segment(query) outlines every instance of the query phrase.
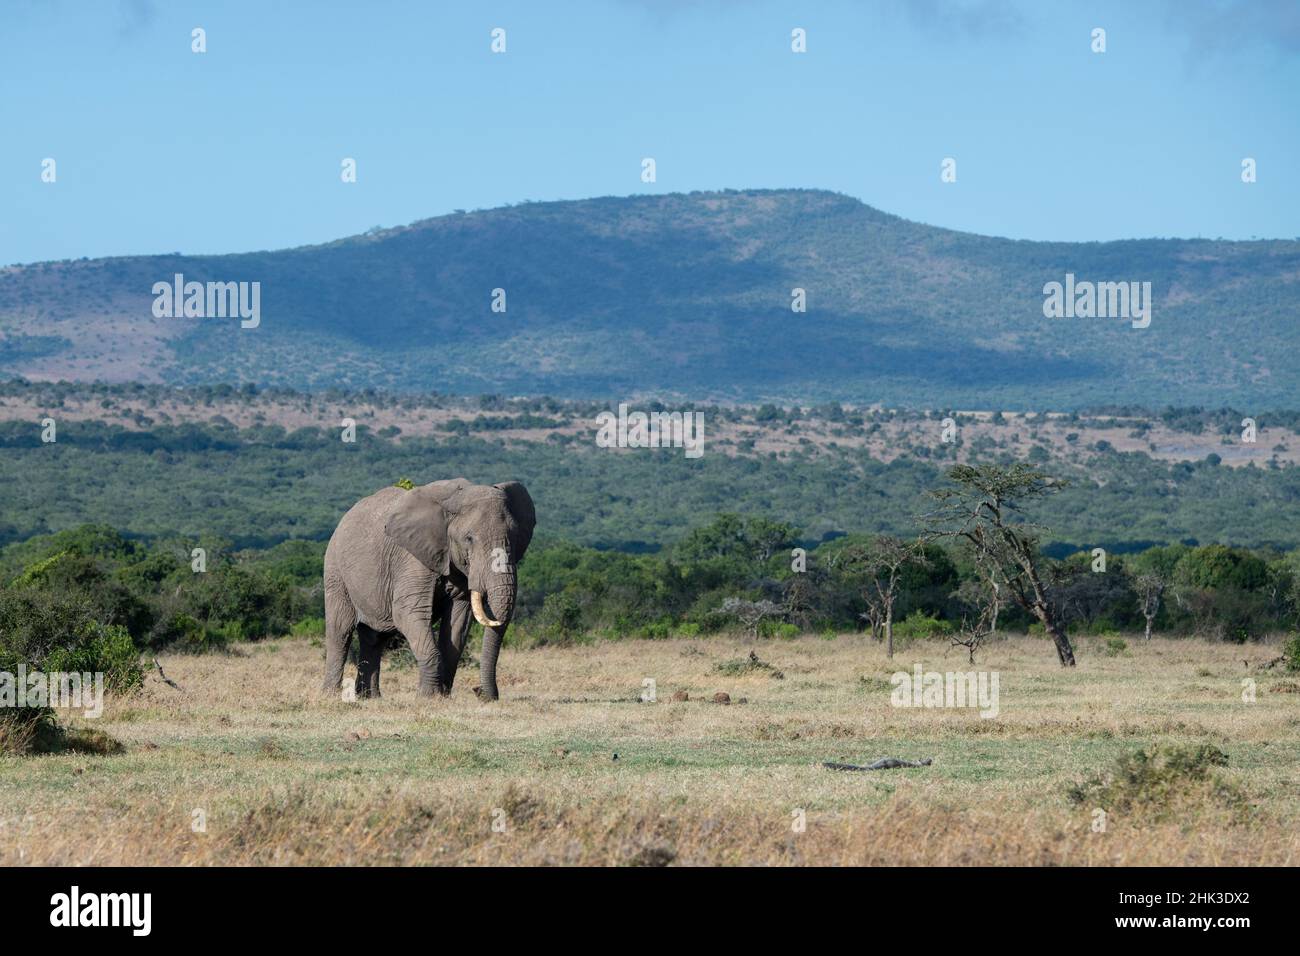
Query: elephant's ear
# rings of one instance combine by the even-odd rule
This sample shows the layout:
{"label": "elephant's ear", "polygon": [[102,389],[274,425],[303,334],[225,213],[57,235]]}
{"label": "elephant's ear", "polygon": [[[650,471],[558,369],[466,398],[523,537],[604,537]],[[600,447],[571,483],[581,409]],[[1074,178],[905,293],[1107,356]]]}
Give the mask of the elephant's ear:
{"label": "elephant's ear", "polygon": [[441,505],[430,497],[415,490],[405,492],[390,510],[385,523],[385,533],[399,545],[410,553],[425,567],[439,574],[447,574],[449,569],[449,548],[447,515]]}
{"label": "elephant's ear", "polygon": [[533,501],[524,485],[516,481],[510,481],[493,486],[505,493],[509,510],[519,526],[520,532],[517,547],[518,554],[512,555],[512,562],[517,563],[522,558],[530,542],[536,523],[536,516]]}

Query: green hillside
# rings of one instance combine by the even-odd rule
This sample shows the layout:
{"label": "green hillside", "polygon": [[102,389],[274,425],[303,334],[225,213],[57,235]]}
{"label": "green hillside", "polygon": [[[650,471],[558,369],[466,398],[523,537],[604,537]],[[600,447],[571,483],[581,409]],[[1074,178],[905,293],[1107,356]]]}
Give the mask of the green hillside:
{"label": "green hillside", "polygon": [[[38,379],[235,383],[564,396],[677,396],[694,401],[840,401],[972,408],[1067,409],[1107,402],[1293,408],[1300,380],[1300,242],[1149,239],[1107,243],[1019,242],[950,231],[897,219],[842,194],[785,189],[540,203],[445,216],[315,247],[215,257],[171,255],[41,264],[0,270],[0,373]],[[151,287],[179,272],[188,280],[261,282],[261,325],[246,331],[233,319],[154,319]],[[1155,302],[1150,328],[1135,329],[1123,318],[1044,318],[1042,286],[1071,273],[1082,281],[1150,281]],[[791,312],[791,289],[806,289],[807,313]],[[507,312],[491,312],[492,289],[506,290]]]}

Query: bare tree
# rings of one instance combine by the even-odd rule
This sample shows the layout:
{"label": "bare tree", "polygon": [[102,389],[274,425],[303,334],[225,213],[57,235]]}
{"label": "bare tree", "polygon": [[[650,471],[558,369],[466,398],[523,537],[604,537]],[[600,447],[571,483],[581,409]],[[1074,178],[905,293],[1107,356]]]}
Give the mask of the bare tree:
{"label": "bare tree", "polygon": [[1142,572],[1135,578],[1134,585],[1139,598],[1141,610],[1145,619],[1145,640],[1150,641],[1154,621],[1159,612],[1163,595],[1169,584],[1168,576],[1157,570]]}
{"label": "bare tree", "polygon": [[965,647],[968,652],[968,660],[970,664],[975,664],[975,654],[992,635],[996,613],[996,603],[991,600],[983,604],[973,620],[964,616],[958,631],[950,636],[951,645]]}
{"label": "bare tree", "polygon": [[825,582],[825,571],[810,567],[807,571],[793,574],[784,583],[781,596],[786,616],[788,620],[806,630],[811,628],[819,597]]}
{"label": "bare tree", "polygon": [[782,608],[774,602],[768,600],[752,601],[729,596],[724,602],[720,610],[725,614],[737,620],[745,630],[750,640],[757,639],[759,627],[764,619],[782,616]]}
{"label": "bare tree", "polygon": [[939,509],[923,517],[929,537],[963,539],[971,548],[977,564],[983,566],[982,574],[997,576],[1018,605],[1034,616],[1053,640],[1061,666],[1075,666],[1073,647],[1059,620],[1040,561],[1038,534],[1042,529],[1023,520],[1020,513],[1020,503],[1039,498],[1065,485],[1021,462],[1009,467],[994,465],[957,465],[947,473],[954,486],[929,492],[940,504]]}
{"label": "bare tree", "polygon": [[919,541],[906,541],[892,536],[878,536],[867,544],[846,546],[833,558],[837,565],[852,574],[860,576],[860,591],[868,609],[863,616],[871,625],[873,637],[878,639],[882,629],[885,638],[888,658],[893,657],[893,613],[902,571],[907,564],[924,566],[928,564]]}

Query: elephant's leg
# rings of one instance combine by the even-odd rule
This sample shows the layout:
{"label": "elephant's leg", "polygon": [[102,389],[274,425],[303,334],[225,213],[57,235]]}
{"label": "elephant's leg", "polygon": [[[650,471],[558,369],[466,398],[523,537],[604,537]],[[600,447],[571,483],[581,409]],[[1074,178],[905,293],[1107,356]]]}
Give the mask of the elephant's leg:
{"label": "elephant's leg", "polygon": [[447,694],[448,689],[443,680],[443,669],[439,640],[432,630],[432,608],[429,604],[417,609],[403,610],[394,609],[394,621],[398,630],[406,639],[417,662],[419,674],[418,695],[422,697]]}
{"label": "elephant's leg", "polygon": [[353,629],[357,622],[357,613],[341,580],[327,576],[325,586],[325,628],[326,662],[322,687],[326,693],[338,695],[350,644]]}
{"label": "elephant's leg", "polygon": [[357,631],[359,642],[358,665],[355,689],[357,699],[376,697],[380,697],[380,667],[382,652],[388,637],[383,633],[376,631],[363,623],[357,623]]}
{"label": "elephant's leg", "polygon": [[460,659],[467,639],[472,614],[468,593],[463,599],[449,595],[443,599],[440,629],[440,648],[442,663],[442,681],[448,693],[452,690]]}

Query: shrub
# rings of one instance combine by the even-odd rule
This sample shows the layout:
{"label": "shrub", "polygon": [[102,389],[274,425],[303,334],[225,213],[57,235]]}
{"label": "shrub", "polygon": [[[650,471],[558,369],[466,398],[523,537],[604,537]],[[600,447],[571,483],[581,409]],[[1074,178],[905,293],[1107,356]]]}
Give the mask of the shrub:
{"label": "shrub", "polygon": [[119,625],[105,625],[96,620],[89,604],[80,596],[56,594],[32,589],[0,590],[0,670],[15,672],[20,663],[29,670],[97,671],[105,673],[105,685],[118,690],[128,690],[139,685],[144,675],[128,631]]}
{"label": "shrub", "polygon": [[309,616],[295,622],[290,629],[290,634],[295,637],[312,636],[323,634],[325,627],[325,621],[323,617]]}
{"label": "shrub", "polygon": [[253,640],[289,633],[291,623],[299,617],[302,599],[287,580],[244,567],[228,565],[202,575],[194,575],[196,579],[184,595],[187,612],[196,619],[205,622],[205,631],[216,630],[226,641]]}
{"label": "shrub", "polygon": [[1300,672],[1300,632],[1291,635],[1283,645],[1282,652],[1285,668],[1289,672]]}
{"label": "shrub", "polygon": [[914,611],[901,621],[894,623],[893,630],[895,640],[904,642],[912,640],[943,636],[947,636],[953,632],[953,623],[927,615],[919,610]]}
{"label": "shrub", "polygon": [[49,556],[26,567],[11,586],[19,590],[37,590],[57,594],[78,594],[86,601],[93,616],[104,623],[124,625],[133,635],[142,635],[150,626],[152,614],[146,602],[126,584],[116,579],[104,559],[75,550],[64,550]]}
{"label": "shrub", "polygon": [[1067,793],[1073,803],[1098,806],[1110,812],[1120,811],[1166,818],[1191,801],[1213,802],[1241,811],[1245,806],[1244,796],[1233,786],[1219,777],[1215,769],[1228,766],[1228,755],[1212,744],[1193,747],[1156,745],[1120,756],[1111,772],[1071,786]]}
{"label": "shrub", "polygon": [[561,591],[548,595],[530,630],[538,645],[570,643],[582,629],[582,612],[575,598],[567,592]]}
{"label": "shrub", "polygon": [[128,691],[139,687],[143,680],[143,669],[140,663],[140,654],[126,629],[120,625],[105,625],[92,621],[84,629],[75,642],[52,648],[43,663],[43,669],[50,672],[104,673],[105,688],[117,691]]}
{"label": "shrub", "polygon": [[766,637],[780,638],[789,640],[798,637],[800,633],[800,628],[791,622],[765,621],[759,631]]}
{"label": "shrub", "polygon": [[[21,671],[103,673],[105,688],[122,691],[138,687],[144,678],[139,656],[127,630],[122,625],[104,624],[96,620],[91,603],[75,593],[56,593],[28,587],[0,590],[0,672],[16,675]],[[0,707],[0,749],[20,752],[30,749],[53,749],[61,743],[63,734],[49,706]]]}
{"label": "shrub", "polygon": [[214,629],[207,628],[191,614],[176,607],[170,606],[162,612],[147,636],[147,644],[152,647],[166,647],[185,653],[200,653],[224,646],[225,638]]}
{"label": "shrub", "polygon": [[672,636],[673,626],[671,620],[660,620],[643,625],[639,630],[639,636],[650,639],[666,639]]}
{"label": "shrub", "polygon": [[760,673],[766,673],[774,679],[780,680],[784,678],[784,674],[779,670],[769,663],[761,660],[754,651],[751,651],[747,658],[739,658],[717,663],[714,667],[715,672],[728,676],[736,677]]}

